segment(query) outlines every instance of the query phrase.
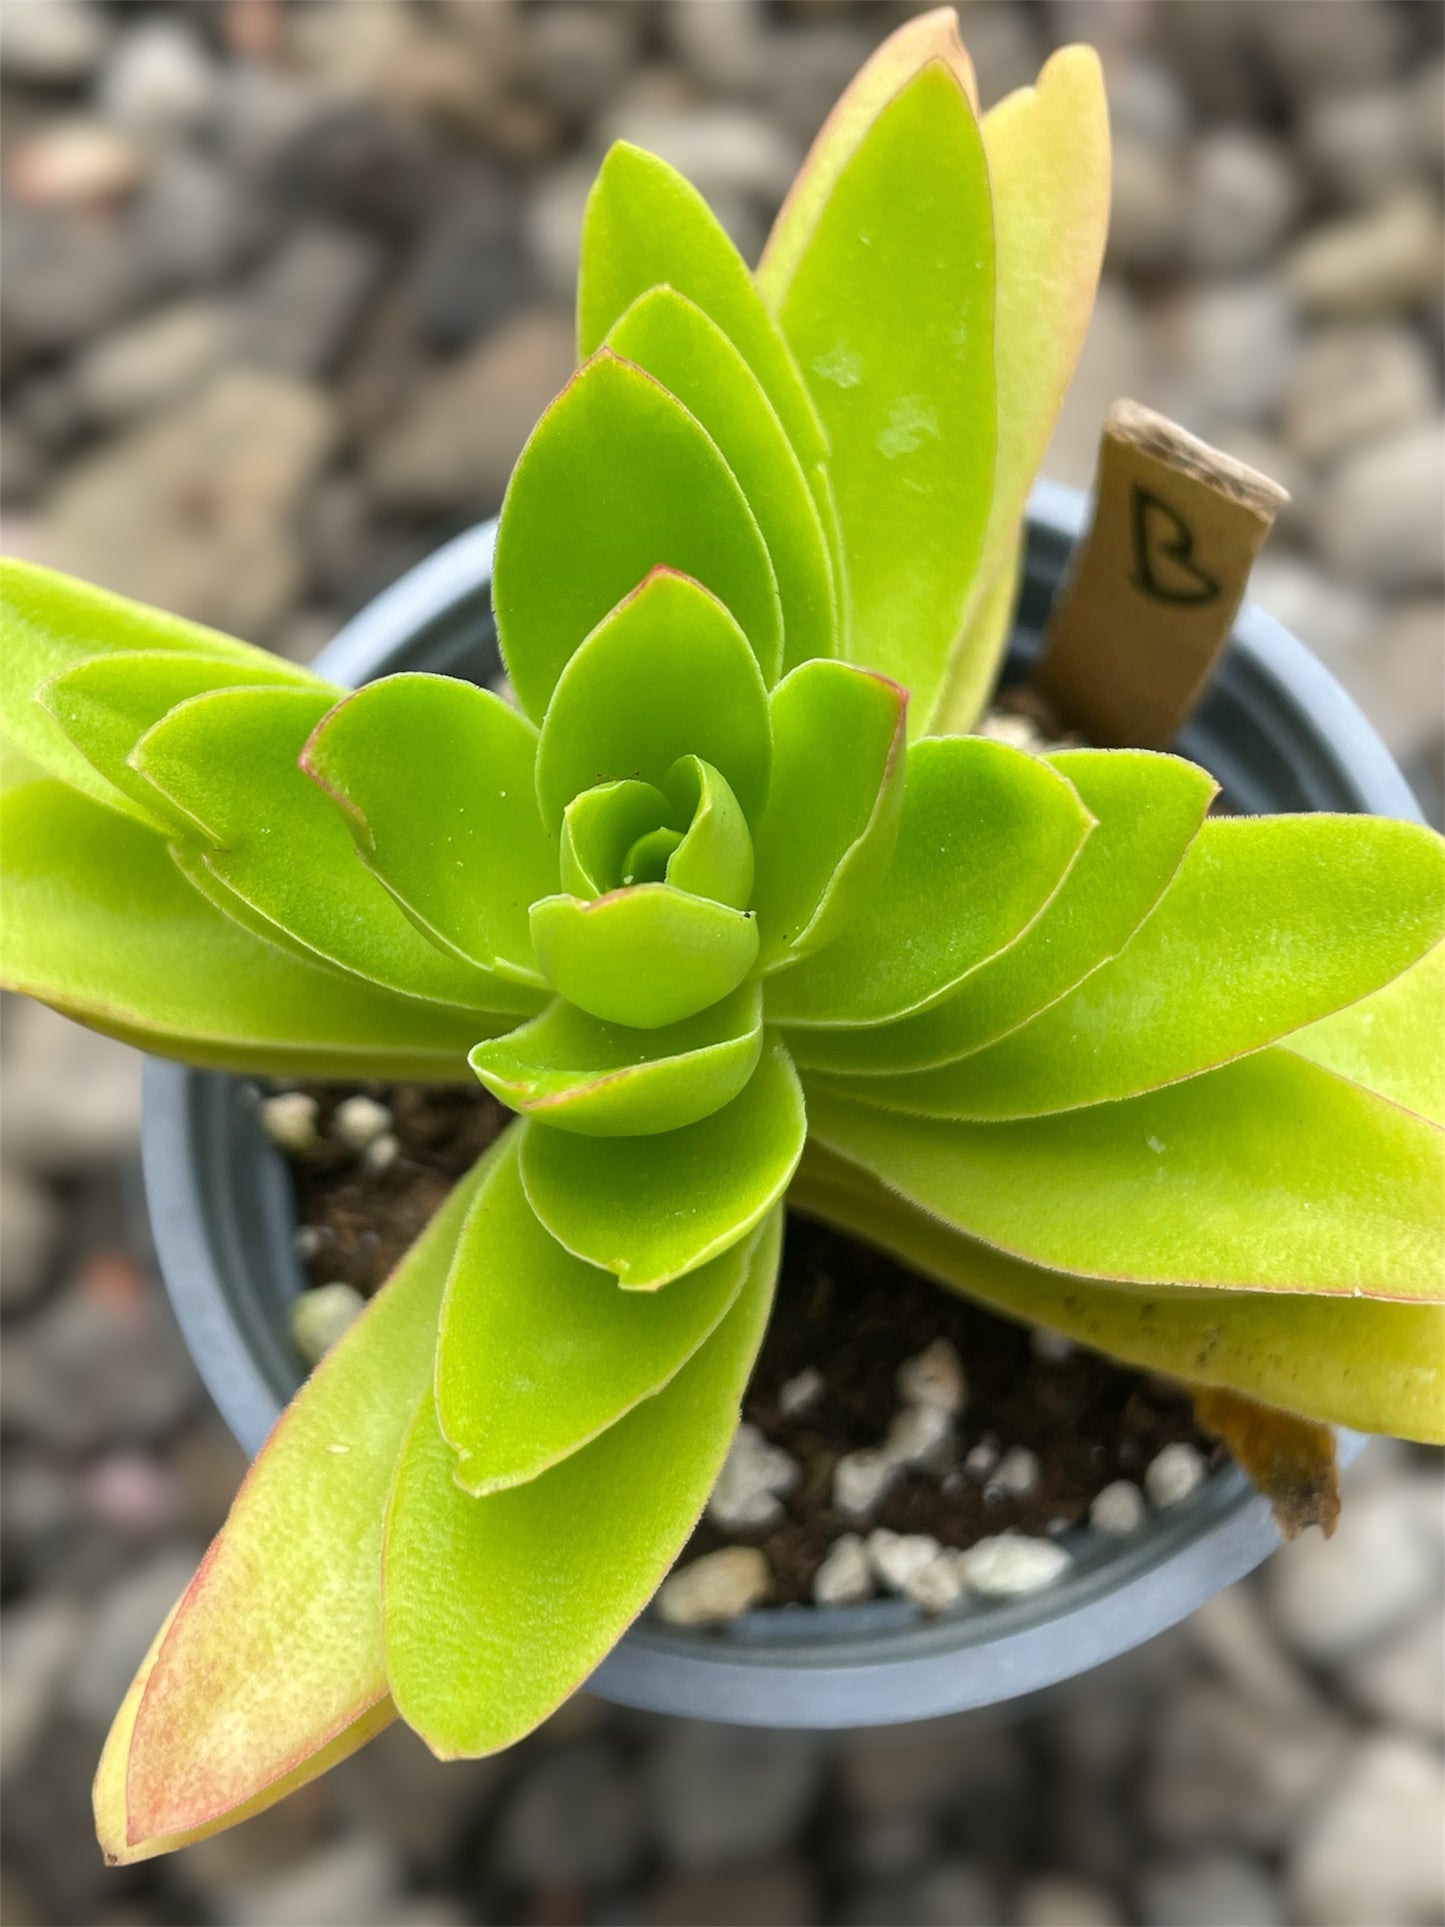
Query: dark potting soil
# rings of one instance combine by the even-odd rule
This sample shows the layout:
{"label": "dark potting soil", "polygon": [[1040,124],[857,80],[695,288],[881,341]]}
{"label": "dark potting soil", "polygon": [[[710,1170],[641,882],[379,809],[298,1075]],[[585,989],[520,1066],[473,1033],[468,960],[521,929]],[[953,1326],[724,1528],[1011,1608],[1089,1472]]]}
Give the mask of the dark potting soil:
{"label": "dark potting soil", "polygon": [[[834,1539],[857,1526],[830,1504],[834,1466],[845,1453],[880,1445],[900,1405],[897,1367],[941,1337],[950,1340],[963,1363],[969,1392],[958,1430],[957,1459],[977,1444],[1030,1449],[1041,1462],[1037,1484],[1025,1495],[1010,1495],[971,1475],[905,1471],[869,1523],[932,1537],[959,1550],[1009,1528],[1038,1536],[1082,1522],[1095,1495],[1118,1478],[1139,1482],[1152,1458],[1167,1444],[1186,1439],[1212,1457],[1223,1453],[1196,1424],[1188,1398],[1167,1383],[1076,1347],[1062,1356],[1034,1344],[1030,1329],[959,1298],[852,1238],[794,1214],[789,1217],[777,1304],[745,1401],[744,1416],[799,1463],[802,1477],[784,1500],[784,1520],[764,1532],[723,1531],[704,1518],[684,1558],[737,1542],[760,1545],[773,1575],[772,1603],[809,1602],[814,1574]],[[505,1125],[509,1114],[483,1091],[407,1085],[363,1087],[390,1110],[400,1151],[384,1171],[373,1173],[328,1134],[333,1110],[358,1087],[314,1085],[322,1143],[312,1155],[292,1160],[307,1269],[312,1284],[345,1281],[370,1296],[438,1209],[452,1185]],[[822,1373],[824,1392],[805,1414],[785,1418],[778,1398],[783,1384],[810,1366]]]}

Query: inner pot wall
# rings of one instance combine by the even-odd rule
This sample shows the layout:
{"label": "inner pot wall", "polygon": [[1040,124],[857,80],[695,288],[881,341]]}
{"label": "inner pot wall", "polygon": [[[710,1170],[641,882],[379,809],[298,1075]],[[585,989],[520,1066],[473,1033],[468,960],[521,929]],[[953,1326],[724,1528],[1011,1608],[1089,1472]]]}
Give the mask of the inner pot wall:
{"label": "inner pot wall", "polygon": [[[928,1623],[901,1599],[842,1609],[756,1612],[722,1635],[688,1634],[639,1620],[588,1683],[606,1699],[651,1710],[767,1726],[837,1727],[903,1721],[1003,1702],[1078,1674],[1151,1638],[1257,1565],[1279,1542],[1268,1506],[1231,1467],[1179,1512],[1157,1517],[1125,1544],[1076,1536],[1077,1563],[1063,1582],[1026,1600],[971,1608]],[[294,1214],[286,1166],[260,1128],[255,1090],[240,1078],[147,1061],[143,1142],[147,1197],[165,1283],[197,1369],[240,1444],[253,1455],[303,1376],[288,1339],[288,1307],[304,1283],[293,1242]],[[1245,606],[1210,690],[1177,746],[1215,774],[1236,811],[1349,810],[1420,820],[1418,806],[1385,747],[1350,698],[1305,648],[1259,608]],[[456,538],[385,591],[344,628],[315,666],[345,686],[404,668],[492,680],[501,670],[489,598],[494,522]],[[1045,483],[1035,490],[1011,666],[1019,671],[1037,656],[1050,605],[1088,511],[1083,494]],[[1363,1441],[1342,1433],[1342,1457],[1352,1458]]]}

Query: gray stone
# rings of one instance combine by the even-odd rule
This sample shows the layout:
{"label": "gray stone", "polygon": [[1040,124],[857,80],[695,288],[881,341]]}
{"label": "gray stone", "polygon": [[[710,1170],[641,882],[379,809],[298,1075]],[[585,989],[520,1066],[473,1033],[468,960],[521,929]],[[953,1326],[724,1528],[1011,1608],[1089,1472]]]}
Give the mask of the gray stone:
{"label": "gray stone", "polygon": [[815,1574],[813,1585],[814,1602],[821,1607],[860,1603],[871,1597],[874,1589],[871,1566],[864,1540],[858,1534],[846,1533],[833,1542]]}
{"label": "gray stone", "polygon": [[1440,674],[1441,651],[1445,643],[1445,609],[1438,598],[1425,597],[1394,606],[1386,612],[1368,638],[1368,646],[1338,665],[1339,673],[1397,757],[1406,760],[1430,752],[1445,733],[1445,683]]}
{"label": "gray stone", "polygon": [[695,5],[692,0],[666,0],[666,25],[669,42],[684,68],[698,85],[710,91],[751,98],[767,88],[770,62],[775,58],[779,36],[770,31],[764,0],[734,0],[728,5]]}
{"label": "gray stone", "polygon": [[1364,1741],[1339,1781],[1307,1816],[1288,1856],[1285,1878],[1293,1913],[1309,1927],[1426,1927],[1445,1914],[1445,1855],[1441,1851],[1441,1816],[1445,1809],[1445,1772],[1438,1751],[1411,1737],[1380,1735]]}
{"label": "gray stone", "polygon": [[1285,1915],[1278,1885],[1258,1862],[1238,1853],[1215,1849],[1190,1859],[1160,1863],[1145,1868],[1140,1875],[1139,1888],[1143,1914],[1152,1927],[1284,1927]]}
{"label": "gray stone", "polygon": [[396,1921],[402,1872],[395,1849],[382,1830],[353,1834],[322,1846],[288,1870],[256,1877],[227,1897],[226,1919],[236,1927],[355,1927],[355,1923],[373,1920]]}
{"label": "gray stone", "polygon": [[1435,1601],[1425,1611],[1378,1646],[1342,1667],[1343,1685],[1358,1703],[1384,1723],[1438,1743],[1445,1739],[1445,1627]]}
{"label": "gray stone", "polygon": [[1074,1877],[1055,1875],[1034,1878],[1023,1885],[1016,1894],[1013,1917],[1020,1927],[1125,1927],[1126,1915],[1120,1903],[1106,1891]]}
{"label": "gray stone", "polygon": [[570,376],[574,365],[571,327],[561,314],[546,309],[525,311],[454,364],[437,372],[425,383],[403,419],[377,439],[369,452],[366,473],[371,492],[384,506],[422,513],[463,506],[477,512],[498,505],[519,452],[540,414]]}
{"label": "gray stone", "polygon": [[1437,588],[1445,576],[1445,422],[1438,416],[1418,421],[1360,449],[1339,463],[1322,489],[1318,514],[1318,539],[1324,562],[1337,574],[1390,594]]}
{"label": "gray stone", "polygon": [[1332,0],[1324,7],[1301,7],[1296,0],[1261,0],[1243,16],[1251,39],[1263,51],[1276,79],[1294,94],[1306,96],[1384,81],[1396,71],[1408,35],[1407,16],[1368,0]]}
{"label": "gray stone", "polygon": [[217,302],[198,300],[180,302],[153,312],[117,332],[104,335],[79,356],[72,372],[76,394],[88,417],[107,427],[119,426],[175,402],[217,371],[233,344],[233,333],[227,311]]}
{"label": "gray stone", "polygon": [[1004,1916],[996,1887],[983,1870],[968,1861],[954,1859],[943,1861],[921,1879],[918,1885],[918,1918],[920,1927],[995,1927]]}
{"label": "gray stone", "polygon": [[178,291],[210,289],[226,279],[266,237],[271,216],[268,202],[244,194],[239,178],[223,169],[213,157],[178,147],[166,150],[157,160],[135,207],[132,221],[135,253],[148,278],[162,288]]}
{"label": "gray stone", "polygon": [[19,999],[8,1006],[0,1062],[3,1066],[6,1106],[6,1159],[16,1167],[42,1173],[82,1170],[107,1165],[134,1152],[139,1136],[141,1058],[135,1050],[91,1032],[37,1003]]}
{"label": "gray stone", "polygon": [[1206,273],[1233,272],[1259,267],[1273,254],[1295,222],[1300,204],[1300,186],[1294,170],[1279,144],[1242,128],[1223,128],[1210,132],[1199,141],[1191,158],[1183,209],[1188,251],[1192,262]]}
{"label": "gray stone", "polygon": [[1366,213],[1318,227],[1296,245],[1287,262],[1287,284],[1304,309],[1326,316],[1357,317],[1404,312],[1437,293],[1445,263],[1445,226],[1435,200],[1418,190],[1408,189],[1391,196]]}
{"label": "gray stone", "polygon": [[1187,1622],[1187,1634],[1239,1696],[1285,1719],[1307,1718],[1318,1711],[1318,1694],[1285,1648],[1265,1614],[1257,1589],[1242,1581],[1210,1598]]}
{"label": "gray stone", "polygon": [[1285,399],[1284,430],[1293,447],[1311,462],[1329,464],[1357,447],[1415,423],[1438,407],[1438,388],[1433,363],[1417,333],[1396,323],[1338,325],[1316,334],[1304,345],[1293,370]]}
{"label": "gray stone", "polygon": [[564,1883],[611,1883],[626,1877],[641,1852],[644,1820],[643,1807],[632,1776],[610,1745],[594,1740],[556,1751],[532,1766],[502,1812],[490,1869],[504,1880],[522,1885],[554,1887]]}
{"label": "gray stone", "polygon": [[998,1802],[1026,1805],[1030,1768],[1017,1727],[998,1726],[967,1713],[900,1727],[860,1729],[842,1738],[836,1760],[842,1791],[851,1810],[871,1818],[918,1814],[941,1816],[953,1810],[969,1810],[970,1799],[976,1796],[977,1810],[969,1814],[970,1831],[987,1840],[986,1819]]}
{"label": "gray stone", "polygon": [[49,467],[46,453],[37,439],[24,423],[12,417],[0,418],[0,504],[9,509],[33,503],[43,492],[49,477]]}
{"label": "gray stone", "polygon": [[452,204],[442,209],[425,235],[405,283],[426,342],[442,352],[455,352],[500,325],[532,295],[535,274],[523,248],[515,191],[488,172],[467,175],[452,189]]}
{"label": "gray stone", "polygon": [[61,1699],[67,1681],[85,1646],[86,1614],[77,1603],[55,1592],[40,1594],[0,1615],[0,1782],[10,1785],[27,1769],[41,1735]]}
{"label": "gray stone", "polygon": [[1129,59],[1120,61],[1116,72],[1110,75],[1110,118],[1113,137],[1134,139],[1159,156],[1178,152],[1190,137],[1192,113],[1181,85],[1180,73],[1173,65],[1137,52]]}
{"label": "gray stone", "polygon": [[1171,341],[1192,406],[1231,420],[1258,426],[1275,416],[1292,368],[1296,347],[1296,323],[1290,297],[1273,276],[1198,289],[1175,308],[1166,325],[1166,341]]}
{"label": "gray stone", "polygon": [[115,210],[55,210],[17,204],[8,207],[0,232],[0,315],[12,345],[41,353],[67,352],[113,326],[135,308],[147,289],[147,270],[125,219]]}
{"label": "gray stone", "polygon": [[792,181],[802,157],[797,146],[770,121],[743,108],[719,104],[672,106],[639,102],[618,109],[606,118],[602,131],[604,140],[627,139],[659,155],[689,179],[709,201],[725,202],[738,196],[771,207],[780,203]]}
{"label": "gray stone", "polygon": [[527,21],[537,87],[545,103],[569,119],[588,119],[613,101],[636,60],[638,18],[623,7],[575,4],[575,0],[559,0],[532,13]]}
{"label": "gray stone", "polygon": [[399,1720],[328,1776],[346,1813],[358,1825],[381,1835],[405,1857],[408,1866],[430,1873],[450,1870],[457,1847],[480,1826],[515,1765],[508,1755],[461,1761],[440,1761],[414,1732]]}
{"label": "gray stone", "polygon": [[47,1284],[61,1229],[60,1209],[50,1192],[27,1175],[9,1166],[0,1166],[0,1309],[8,1314],[34,1303]]}
{"label": "gray stone", "polygon": [[819,1795],[823,1777],[823,1757],[813,1736],[689,1722],[669,1728],[647,1758],[646,1805],[657,1844],[670,1864],[691,1869],[710,1868],[779,1852],[793,1840]]}
{"label": "gray stone", "polygon": [[88,1626],[84,1648],[65,1680],[64,1701],[68,1713],[99,1734],[106,1730],[165,1617],[190,1582],[203,1548],[167,1545],[115,1581],[97,1603]]}
{"label": "gray stone", "polygon": [[1306,1660],[1330,1664],[1346,1661],[1369,1650],[1415,1618],[1437,1595],[1445,1559],[1437,1482],[1413,1479],[1359,1489],[1347,1488],[1338,1528],[1328,1544],[1319,1534],[1305,1534],[1281,1550],[1266,1569],[1265,1582],[1269,1606],[1286,1639]]}
{"label": "gray stone", "polygon": [[246,289],[235,326],[239,355],[256,365],[294,376],[313,376],[328,372],[346,344],[379,277],[384,257],[374,238],[335,224],[315,222],[295,228]]}
{"label": "gray stone", "polygon": [[[819,1901],[809,1867],[796,1857],[776,1857],[731,1867],[668,1874],[648,1886],[641,1917],[652,1927],[720,1927],[720,1923],[748,1923],[748,1927],[812,1927],[819,1917]],[[704,7],[696,11],[729,11]]]}
{"label": "gray stone", "polygon": [[324,395],[280,375],[236,368],[221,375],[187,400],[75,465],[35,532],[35,556],[120,592],[251,640],[261,639],[299,594],[303,566],[295,525],[298,501],[331,449],[334,415]]}
{"label": "gray stone", "polygon": [[771,1588],[771,1575],[764,1554],[755,1547],[732,1546],[710,1553],[674,1570],[664,1581],[655,1599],[657,1613],[665,1623],[686,1626],[725,1623],[739,1617],[766,1598]]}
{"label": "gray stone", "polygon": [[745,1422],[739,1426],[707,1506],[708,1517],[723,1530],[764,1528],[776,1523],[784,1516],[781,1495],[796,1487],[800,1475],[797,1463],[788,1453],[770,1443],[756,1426]]}
{"label": "gray stone", "polygon": [[1293,555],[1264,553],[1255,565],[1249,585],[1250,598],[1256,601],[1332,667],[1340,671],[1359,650],[1372,643],[1381,615],[1376,601],[1353,586],[1328,578],[1313,564]]}
{"label": "gray stone", "polygon": [[89,79],[103,63],[111,38],[111,26],[103,10],[89,0],[23,0],[23,4],[7,4],[0,41],[0,70],[7,80],[43,85],[73,85]]}
{"label": "gray stone", "polygon": [[183,18],[142,18],[133,25],[116,46],[102,79],[98,97],[104,113],[118,125],[150,140],[168,140],[199,130],[211,116],[216,106],[218,80],[215,67],[198,37]]}
{"label": "gray stone", "polygon": [[1403,112],[1399,93],[1393,86],[1326,95],[1310,103],[1299,130],[1300,145],[1313,170],[1342,200],[1354,204],[1367,204],[1403,184],[1413,173],[1415,140],[1409,112]]}
{"label": "gray stone", "polygon": [[544,291],[559,301],[569,302],[575,297],[582,226],[586,204],[597,169],[591,160],[576,160],[548,170],[531,191],[524,213],[524,236],[528,252]]}

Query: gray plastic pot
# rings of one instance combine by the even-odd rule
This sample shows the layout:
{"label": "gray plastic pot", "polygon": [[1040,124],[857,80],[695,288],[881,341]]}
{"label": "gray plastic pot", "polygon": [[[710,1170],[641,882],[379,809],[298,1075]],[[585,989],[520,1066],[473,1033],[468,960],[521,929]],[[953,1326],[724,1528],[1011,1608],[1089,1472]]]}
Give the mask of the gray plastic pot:
{"label": "gray plastic pot", "polygon": [[[604,1698],[650,1710],[766,1726],[835,1727],[904,1721],[1007,1701],[1080,1673],[1153,1637],[1258,1564],[1278,1543],[1268,1508],[1232,1468],[1214,1477],[1193,1503],[1152,1521],[1123,1544],[1075,1536],[1076,1564],[1063,1583],[1021,1602],[974,1607],[925,1623],[901,1600],[845,1609],[757,1611],[724,1635],[683,1635],[644,1617],[589,1682]],[[151,1060],[145,1078],[144,1158],[147,1196],[165,1282],[191,1353],[211,1394],[243,1448],[254,1454],[303,1374],[287,1338],[287,1307],[303,1283],[293,1244],[294,1217],[286,1168],[259,1128],[255,1091],[243,1080]],[[1417,805],[1387,750],[1351,700],[1302,645],[1259,609],[1246,607],[1209,694],[1182,737],[1179,748],[1216,773],[1236,810],[1333,809],[1418,819]],[[403,668],[490,679],[500,668],[488,597],[495,524],[461,535],[397,582],[347,625],[316,666],[348,686]],[[1014,657],[1021,664],[1037,652],[1045,617],[1088,508],[1080,494],[1045,484],[1035,493]],[[1341,1447],[1351,1457],[1363,1441],[1346,1434]]]}

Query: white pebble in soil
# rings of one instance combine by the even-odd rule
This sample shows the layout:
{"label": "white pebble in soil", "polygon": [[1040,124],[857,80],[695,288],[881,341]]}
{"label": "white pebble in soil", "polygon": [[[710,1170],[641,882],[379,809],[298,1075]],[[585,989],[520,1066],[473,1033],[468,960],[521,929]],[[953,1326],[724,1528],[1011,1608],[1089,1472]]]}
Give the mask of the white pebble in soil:
{"label": "white pebble in soil", "polygon": [[792,1489],[799,1481],[799,1467],[787,1452],[769,1443],[758,1427],[747,1422],[740,1424],[706,1509],[711,1520],[725,1530],[769,1527],[784,1516],[780,1495]]}
{"label": "white pebble in soil", "polygon": [[657,1612],[665,1623],[681,1626],[697,1626],[730,1622],[760,1603],[768,1594],[772,1580],[765,1557],[757,1548],[734,1546],[708,1554],[671,1573],[657,1593]]}
{"label": "white pebble in soil", "polygon": [[307,1261],[319,1255],[327,1241],[327,1233],[321,1226],[309,1224],[298,1226],[293,1239],[295,1252],[303,1261]]}
{"label": "white pebble in soil", "polygon": [[942,1472],[947,1469],[953,1457],[954,1437],[953,1421],[947,1411],[933,1405],[913,1405],[897,1414],[891,1422],[882,1447],[883,1456],[897,1466],[918,1466]]}
{"label": "white pebble in soil", "polygon": [[899,1468],[880,1451],[866,1448],[845,1455],[839,1459],[834,1469],[832,1493],[834,1506],[848,1518],[862,1519],[874,1512],[896,1477]]}
{"label": "white pebble in soil", "polygon": [[291,1336],[296,1349],[309,1364],[315,1365],[348,1330],[364,1308],[365,1301],[354,1286],[336,1281],[303,1291],[294,1302],[290,1316]]}
{"label": "white pebble in soil", "polygon": [[1008,1450],[998,1462],[989,1480],[986,1497],[1024,1498],[1035,1491],[1040,1483],[1042,1467],[1037,1454],[1025,1447],[1013,1447]]}
{"label": "white pebble in soil", "polygon": [[1204,1483],[1207,1476],[1207,1463],[1202,1453],[1188,1442],[1175,1442],[1164,1447],[1149,1464],[1144,1474],[1144,1489],[1151,1504],[1162,1510],[1176,1506],[1192,1498]]}
{"label": "white pebble in soil", "polygon": [[378,1175],[390,1168],[395,1162],[400,1152],[400,1142],[394,1133],[385,1131],[368,1145],[363,1155],[363,1167],[367,1172]]}
{"label": "white pebble in soil", "polygon": [[391,1111],[384,1105],[364,1095],[357,1095],[343,1101],[336,1109],[331,1120],[331,1133],[340,1143],[357,1152],[364,1152],[392,1128]]}
{"label": "white pebble in soil", "polygon": [[1000,1450],[997,1440],[990,1433],[975,1444],[966,1454],[963,1463],[963,1469],[970,1477],[982,1481],[987,1479],[999,1462]]}
{"label": "white pebble in soil", "polygon": [[865,1547],[874,1573],[884,1587],[895,1593],[906,1593],[913,1580],[939,1555],[941,1549],[938,1540],[926,1534],[900,1534],[885,1528],[878,1528],[868,1534]]}
{"label": "white pebble in soil", "polygon": [[900,1396],[907,1405],[931,1407],[954,1417],[961,1415],[966,1404],[967,1388],[963,1367],[955,1347],[944,1337],[932,1343],[923,1351],[904,1361],[898,1369],[896,1381]]}
{"label": "white pebble in soil", "polygon": [[1073,1564],[1070,1553],[1054,1541],[1015,1534],[1002,1534],[982,1540],[959,1556],[958,1565],[965,1587],[986,1597],[1007,1598],[1023,1596],[1055,1584]]}
{"label": "white pebble in soil", "polygon": [[1122,1537],[1135,1533],[1143,1523],[1146,1515],[1146,1505],[1143,1493],[1136,1484],[1128,1480],[1118,1480],[1103,1488],[1093,1500],[1089,1514],[1089,1523],[1095,1532],[1109,1536]]}
{"label": "white pebble in soil", "polygon": [[1031,1349],[1035,1358],[1046,1364],[1062,1364],[1073,1356],[1077,1348],[1073,1341],[1062,1335],[1042,1328],[1035,1328],[1031,1335]]}
{"label": "white pebble in soil", "polygon": [[278,1148],[296,1155],[305,1155],[316,1147],[318,1141],[316,1100],[305,1093],[293,1091],[277,1094],[263,1100],[260,1109],[262,1126],[267,1135]]}
{"label": "white pebble in soil", "polygon": [[814,1576],[813,1593],[815,1604],[824,1607],[861,1603],[874,1596],[873,1574],[865,1543],[859,1535],[848,1532],[834,1541]]}
{"label": "white pebble in soil", "polygon": [[784,1418],[794,1419],[804,1416],[818,1405],[825,1391],[825,1381],[822,1373],[817,1367],[809,1366],[784,1382],[779,1390],[778,1398],[779,1410]]}

